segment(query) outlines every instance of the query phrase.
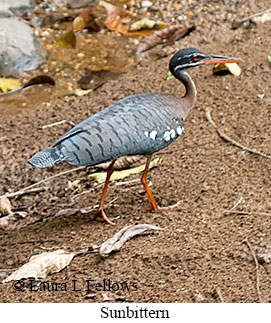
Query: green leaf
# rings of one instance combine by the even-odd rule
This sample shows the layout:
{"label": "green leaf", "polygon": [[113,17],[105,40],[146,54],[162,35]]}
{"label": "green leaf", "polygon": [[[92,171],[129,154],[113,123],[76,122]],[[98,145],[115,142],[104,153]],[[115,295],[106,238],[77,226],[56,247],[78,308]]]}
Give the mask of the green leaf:
{"label": "green leaf", "polygon": [[257,94],[258,98],[263,99],[265,95],[266,94],[258,94],[258,96]]}
{"label": "green leaf", "polygon": [[67,32],[65,32],[57,39],[57,43],[63,48],[70,48],[68,47],[75,48],[76,46],[76,37],[73,31],[71,30]]}
{"label": "green leaf", "polygon": [[167,80],[169,80],[173,78],[173,76],[171,72],[169,70],[168,73]]}

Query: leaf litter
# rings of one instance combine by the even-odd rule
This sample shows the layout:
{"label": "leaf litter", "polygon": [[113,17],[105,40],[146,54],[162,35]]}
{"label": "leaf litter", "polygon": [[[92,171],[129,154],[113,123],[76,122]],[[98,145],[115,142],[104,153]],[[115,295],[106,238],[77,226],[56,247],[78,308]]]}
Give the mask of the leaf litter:
{"label": "leaf litter", "polygon": [[42,278],[46,278],[48,274],[58,272],[67,266],[71,261],[76,254],[71,252],[66,252],[61,249],[51,252],[44,252],[44,253],[32,256],[29,261],[17,270],[10,275],[5,279],[4,278],[3,283],[9,282],[13,280],[20,280],[26,278],[36,278],[34,279]]}
{"label": "leaf litter", "polygon": [[[18,280],[30,278],[39,279],[46,278],[49,274],[56,273],[68,266],[74,257],[84,255],[95,252],[98,252],[98,248],[91,247],[79,252],[66,252],[65,250],[61,249],[50,252],[44,252],[40,254],[31,256],[30,260],[7,277],[1,283],[6,283],[14,280]],[[158,226],[147,224],[139,224],[133,225],[126,226],[116,233],[110,238],[103,242],[99,249],[100,256],[104,258],[114,251],[119,251],[128,240],[149,230],[153,230],[164,231],[165,229]]]}
{"label": "leaf litter", "polygon": [[101,246],[99,250],[100,256],[104,257],[108,256],[111,252],[115,251],[119,251],[124,244],[126,242],[130,239],[135,236],[143,233],[148,230],[156,230],[163,231],[167,229],[165,229],[154,225],[146,224],[139,224],[135,225],[132,225],[126,226],[123,228],[112,237],[105,241]]}

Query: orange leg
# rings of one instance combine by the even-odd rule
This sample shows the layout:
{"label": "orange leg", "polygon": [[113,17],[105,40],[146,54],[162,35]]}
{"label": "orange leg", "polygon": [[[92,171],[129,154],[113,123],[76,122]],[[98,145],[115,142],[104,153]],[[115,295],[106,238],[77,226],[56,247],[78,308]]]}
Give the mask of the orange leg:
{"label": "orange leg", "polygon": [[116,224],[112,222],[106,215],[103,209],[103,207],[105,200],[107,190],[109,183],[110,178],[114,170],[114,164],[116,160],[113,160],[107,169],[107,174],[103,189],[98,211],[102,217],[105,221],[112,225]]}
{"label": "orange leg", "polygon": [[149,166],[152,156],[153,155],[148,155],[147,158],[146,165],[143,174],[141,178],[142,186],[143,184],[144,188],[146,191],[152,206],[150,210],[158,211],[158,208],[155,200],[151,192],[149,186],[148,188],[147,178],[147,174],[149,170]]}

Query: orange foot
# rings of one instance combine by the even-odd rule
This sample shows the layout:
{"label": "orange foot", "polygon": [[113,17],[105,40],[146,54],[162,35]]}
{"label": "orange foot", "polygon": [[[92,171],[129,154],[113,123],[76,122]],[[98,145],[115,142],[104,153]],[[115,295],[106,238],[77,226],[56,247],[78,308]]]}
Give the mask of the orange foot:
{"label": "orange foot", "polygon": [[111,225],[115,225],[115,223],[110,220],[107,216],[103,209],[104,208],[99,209],[98,211],[103,219],[108,223]]}

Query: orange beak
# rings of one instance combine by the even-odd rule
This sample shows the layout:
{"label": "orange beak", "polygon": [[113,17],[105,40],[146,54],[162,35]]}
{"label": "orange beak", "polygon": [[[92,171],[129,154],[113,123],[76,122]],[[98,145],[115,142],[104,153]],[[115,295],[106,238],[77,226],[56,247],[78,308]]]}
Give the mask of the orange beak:
{"label": "orange beak", "polygon": [[207,55],[206,58],[202,59],[201,63],[202,62],[203,62],[207,64],[211,64],[228,63],[241,63],[245,61],[240,58],[237,58],[224,56],[212,55]]}

